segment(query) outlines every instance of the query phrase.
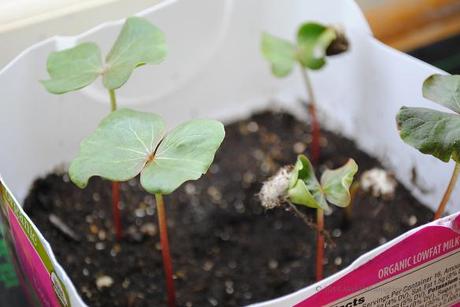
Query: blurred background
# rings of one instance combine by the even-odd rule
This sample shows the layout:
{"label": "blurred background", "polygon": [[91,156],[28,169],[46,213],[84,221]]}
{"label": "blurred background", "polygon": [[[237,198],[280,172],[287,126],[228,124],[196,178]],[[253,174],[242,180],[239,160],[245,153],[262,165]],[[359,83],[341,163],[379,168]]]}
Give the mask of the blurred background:
{"label": "blurred background", "polygon": [[[460,73],[460,0],[357,0],[358,4],[362,9],[376,37],[384,43],[434,65],[450,73]],[[73,35],[88,29],[102,22],[128,16],[163,0],[0,0],[0,70],[20,52],[32,44],[57,34],[64,35]],[[0,233],[0,306],[20,306],[23,298],[19,289],[19,284]]]}
{"label": "blurred background", "polygon": [[[460,0],[356,0],[358,4],[363,10],[376,37],[383,42],[452,73],[458,73],[460,68],[459,40],[460,28]],[[160,0],[0,0],[0,67],[6,65],[14,56],[27,47],[34,43],[56,34],[57,28],[60,35],[70,35],[79,33],[104,21],[116,19],[129,15],[162,1]]]}

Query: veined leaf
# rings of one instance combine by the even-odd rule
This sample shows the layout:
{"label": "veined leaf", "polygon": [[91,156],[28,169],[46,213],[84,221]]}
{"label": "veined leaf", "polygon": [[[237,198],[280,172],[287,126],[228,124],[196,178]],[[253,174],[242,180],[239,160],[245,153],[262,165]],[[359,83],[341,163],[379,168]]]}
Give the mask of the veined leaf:
{"label": "veined leaf", "polygon": [[102,59],[100,51],[97,45],[93,43],[83,43],[72,48],[57,52],[53,52],[49,55],[47,63],[47,69],[51,79],[42,81],[42,83],[49,92],[56,94],[61,94],[80,89],[92,83],[98,76],[101,72],[102,68]]}
{"label": "veined leaf", "polygon": [[271,35],[267,33],[263,33],[262,36],[261,46],[261,50],[263,55],[271,64],[272,71],[275,76],[280,77],[284,77],[288,75],[292,70],[296,61],[295,54],[295,48],[290,42],[280,38]]}
{"label": "veined leaf", "polygon": [[220,122],[212,120],[192,120],[182,124],[169,133],[160,144],[155,154],[155,158],[147,164],[141,176],[141,184],[149,193],[157,193],[168,194],[172,192],[185,181],[198,179],[202,174],[206,173],[214,158],[216,152],[224,138],[225,134],[224,127]]}
{"label": "veined leaf", "polygon": [[95,176],[99,176],[112,181],[125,181],[135,177],[140,173],[154,152],[164,132],[164,122],[162,118],[155,114],[146,113],[135,111],[128,109],[122,109],[112,112],[103,119],[97,129],[90,135],[81,142],[79,155],[72,161],[69,170],[69,174],[72,181],[81,188],[85,187],[90,177]]}
{"label": "veined leaf", "polygon": [[106,58],[106,70],[103,77],[105,87],[109,89],[116,89],[122,86],[129,78],[132,72],[135,68],[145,64],[157,64],[163,61],[166,56],[167,50],[164,35],[158,28],[142,18],[138,17],[129,17],[126,21],[114,45]]}
{"label": "veined leaf", "polygon": [[423,88],[423,93],[424,97],[440,104],[446,107],[455,112],[460,114],[460,75],[432,75],[424,81]]}
{"label": "veined leaf", "polygon": [[341,207],[345,207],[349,205],[351,198],[349,190],[351,185],[353,181],[354,176],[358,170],[358,166],[353,159],[349,159],[347,163],[341,167],[333,170],[328,169],[322,174],[321,179],[321,183],[322,189],[326,197],[327,201],[337,206]]}
{"label": "veined leaf", "polygon": [[397,116],[397,123],[400,130],[400,135],[403,140],[423,153],[431,155],[447,163],[451,158],[460,163],[460,115],[437,111],[426,108],[416,108],[402,107]]}
{"label": "veined leaf", "polygon": [[141,173],[141,184],[148,192],[167,194],[171,193],[185,181],[197,179],[206,172],[213,160],[215,154],[223,139],[225,134],[223,126],[220,122],[212,120],[193,120],[180,125],[163,139],[164,123],[159,115],[125,109],[121,109],[110,113],[100,124],[96,131],[82,141],[79,154],[72,162],[69,171],[71,180],[81,188],[85,187],[92,176],[98,176],[114,181],[126,181]]}
{"label": "veined leaf", "polygon": [[304,24],[298,29],[297,40],[298,47],[297,56],[302,66],[313,70],[317,70],[323,67],[325,64],[326,51],[331,44],[337,37],[335,30],[331,27],[327,27],[318,23],[310,22]]}

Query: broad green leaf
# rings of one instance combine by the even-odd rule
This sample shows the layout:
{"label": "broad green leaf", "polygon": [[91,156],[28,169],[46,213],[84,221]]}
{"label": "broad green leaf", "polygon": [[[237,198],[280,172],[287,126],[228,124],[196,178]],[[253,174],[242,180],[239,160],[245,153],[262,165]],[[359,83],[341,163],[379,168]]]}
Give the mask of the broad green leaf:
{"label": "broad green leaf", "polygon": [[164,60],[167,52],[164,34],[156,27],[143,18],[137,17],[129,17],[126,21],[114,45],[106,58],[106,69],[103,77],[103,81],[106,88],[111,89],[116,89],[122,86],[129,78],[133,70],[137,67],[146,64],[157,64]]}
{"label": "broad green leaf", "polygon": [[121,109],[112,113],[102,120],[97,129],[89,136],[82,141],[79,154],[72,162],[70,166],[69,173],[71,179],[75,184],[81,188],[85,187],[90,177],[95,176],[99,176],[114,181],[126,181],[138,175],[152,156],[161,138],[164,131],[164,122],[161,117],[155,114],[146,113],[135,111],[128,109]]}
{"label": "broad green leaf", "polygon": [[280,38],[271,35],[267,33],[263,33],[262,36],[261,47],[261,51],[263,55],[271,64],[272,73],[278,77],[284,77],[288,75],[292,70],[296,62],[295,53],[295,48],[290,42]]}
{"label": "broad green leaf", "polygon": [[299,155],[297,161],[291,174],[290,182],[288,192],[288,197],[290,201],[296,204],[303,205],[314,208],[321,208],[325,210],[329,209],[322,189],[314,173],[314,170],[310,162],[307,157],[303,155]]}
{"label": "broad green leaf", "polygon": [[426,108],[416,108],[402,107],[397,116],[397,123],[400,130],[400,135],[403,140],[423,153],[431,155],[447,163],[451,158],[460,163],[460,115],[437,111]]}
{"label": "broad green leaf", "polygon": [[322,174],[321,178],[321,182],[322,190],[324,193],[328,202],[340,207],[345,207],[349,205],[351,198],[349,190],[351,184],[352,184],[354,176],[358,170],[358,167],[356,163],[353,159],[349,159],[347,163],[341,167],[333,170],[327,170]]}
{"label": "broad green leaf", "polygon": [[448,108],[457,113],[460,113],[460,75],[433,75],[426,79],[423,85],[423,93],[424,97],[440,104]]}
{"label": "broad green leaf", "polygon": [[141,184],[149,193],[155,193],[170,194],[185,181],[198,179],[202,174],[206,173],[214,158],[216,152],[224,138],[225,134],[224,127],[220,122],[212,120],[192,120],[182,124],[167,135],[158,147],[153,160],[147,164],[145,169],[141,175]]}
{"label": "broad green leaf", "polygon": [[304,24],[298,29],[297,40],[298,47],[297,56],[303,67],[314,70],[322,68],[325,64],[326,51],[337,36],[335,30],[331,27],[327,27],[317,23],[311,22]]}
{"label": "broad green leaf", "polygon": [[49,55],[47,63],[47,69],[51,79],[42,81],[42,83],[49,92],[56,94],[62,94],[70,91],[74,91],[82,88],[92,83],[98,76],[101,72],[102,68],[102,59],[100,51],[96,44],[92,43],[82,43],[72,48],[57,52],[53,52]]}

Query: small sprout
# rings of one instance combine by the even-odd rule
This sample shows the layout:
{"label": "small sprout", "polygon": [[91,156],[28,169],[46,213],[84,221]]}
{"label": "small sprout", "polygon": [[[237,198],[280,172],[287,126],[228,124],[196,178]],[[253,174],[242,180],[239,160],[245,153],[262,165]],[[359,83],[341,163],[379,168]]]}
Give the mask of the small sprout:
{"label": "small sprout", "polygon": [[330,210],[329,203],[341,207],[347,207],[350,203],[351,198],[349,189],[353,181],[354,176],[359,169],[355,161],[351,159],[341,167],[333,170],[327,169],[322,175],[320,180],[317,179],[312,165],[306,156],[299,155],[296,163],[293,167],[285,167],[280,169],[277,174],[265,182],[259,194],[262,206],[268,209],[278,207],[285,203],[292,203],[298,205],[303,205],[317,210],[317,239],[316,272],[317,280],[322,280],[324,247],[324,210]]}
{"label": "small sprout", "polygon": [[[115,90],[121,87],[129,78],[134,69],[145,64],[157,64],[164,60],[167,52],[164,35],[159,29],[141,17],[128,17],[111,50],[103,61],[99,47],[94,43],[86,42],[65,50],[51,53],[48,58],[47,67],[50,79],[41,82],[50,93],[61,94],[81,89],[93,83],[101,75],[103,82],[109,93],[111,107],[111,111],[116,111],[117,105]],[[112,199],[113,221],[117,241],[122,239],[122,228],[119,204],[120,196],[120,187],[118,182],[112,182]]]}
{"label": "small sprout", "polygon": [[445,162],[452,160],[456,163],[450,181],[434,216],[434,220],[440,218],[444,211],[460,172],[460,75],[433,75],[426,79],[423,85],[423,96],[449,109],[455,113],[445,112],[419,107],[402,107],[397,115],[397,124],[402,139],[407,143],[417,149],[422,153],[431,155]]}
{"label": "small sprout", "polygon": [[289,75],[296,64],[300,65],[306,88],[310,100],[309,109],[312,122],[312,159],[314,163],[318,162],[320,150],[320,127],[316,113],[316,103],[314,95],[313,88],[306,70],[320,70],[326,63],[326,56],[336,55],[347,51],[349,46],[348,41],[343,32],[331,26],[327,26],[313,22],[307,22],[300,26],[297,33],[297,43],[295,44],[267,33],[262,33],[261,51],[266,60],[271,64],[272,73],[277,77],[285,77]]}
{"label": "small sprout", "polygon": [[164,136],[165,125],[163,119],[155,114],[140,112],[128,109],[121,109],[111,113],[103,119],[96,130],[81,142],[79,155],[70,163],[69,174],[72,181],[81,188],[85,187],[91,177],[96,176],[118,182],[130,180],[140,174],[140,181],[143,188],[150,193],[155,194],[163,262],[167,285],[168,305],[175,306],[175,295],[172,264],[170,254],[163,194],[170,194],[186,181],[197,179],[208,170],[225,135],[224,127],[220,122],[212,120],[191,120],[180,125]]}

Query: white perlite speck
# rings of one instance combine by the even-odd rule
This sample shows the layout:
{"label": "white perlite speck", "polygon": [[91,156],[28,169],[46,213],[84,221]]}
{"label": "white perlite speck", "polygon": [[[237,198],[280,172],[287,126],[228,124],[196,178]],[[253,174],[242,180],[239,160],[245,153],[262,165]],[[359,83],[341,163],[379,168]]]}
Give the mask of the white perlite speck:
{"label": "white perlite speck", "polygon": [[98,277],[96,281],[96,285],[98,289],[107,288],[107,287],[111,287],[114,281],[113,280],[110,276],[104,275],[99,277]]}
{"label": "white perlite speck", "polygon": [[364,172],[361,177],[360,184],[363,191],[369,192],[375,197],[381,197],[384,199],[389,200],[393,199],[397,183],[393,176],[383,169],[377,168],[372,169]]}
{"label": "white perlite speck", "polygon": [[258,195],[262,206],[267,209],[272,209],[276,207],[281,205],[285,198],[289,186],[290,172],[290,167],[283,167],[272,177],[264,183],[259,194]]}

